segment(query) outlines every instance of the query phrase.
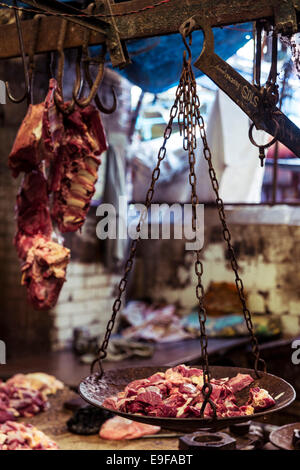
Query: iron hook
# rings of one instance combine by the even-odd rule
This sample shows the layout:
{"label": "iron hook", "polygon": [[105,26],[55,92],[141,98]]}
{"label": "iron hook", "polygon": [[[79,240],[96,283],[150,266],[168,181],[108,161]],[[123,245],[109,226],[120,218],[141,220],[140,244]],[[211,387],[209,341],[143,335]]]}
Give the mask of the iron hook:
{"label": "iron hook", "polygon": [[[73,93],[73,98],[76,103],[79,107],[83,108],[89,105],[92,101],[94,99],[97,107],[100,111],[106,114],[110,114],[114,112],[117,106],[117,99],[115,91],[112,86],[113,104],[111,108],[107,108],[102,104],[97,92],[103,78],[104,72],[104,66],[106,50],[105,46],[97,59],[92,59],[89,55],[88,47],[90,36],[90,31],[86,29],[84,33],[83,49],[84,57],[83,61],[84,67],[84,72],[86,81],[90,89],[89,95],[85,98],[79,100],[75,93]],[[100,63],[99,64],[97,75],[95,81],[93,82],[90,72],[90,65],[92,61],[96,61]],[[92,14],[96,5],[94,3],[89,5],[88,9],[88,13]],[[77,80],[78,78],[78,68],[77,70]]]}
{"label": "iron hook", "polygon": [[[60,92],[60,97],[58,94],[58,90],[55,90],[54,96],[54,100],[57,107],[65,116],[73,112],[75,105],[75,99],[73,98],[67,106],[64,102],[63,95],[63,84],[64,66],[65,60],[64,47],[63,49],[68,24],[67,20],[62,20],[59,36],[57,50],[59,55],[57,76],[58,88]],[[78,48],[77,58],[76,63],[76,80],[74,84],[73,90],[73,94],[76,98],[80,95],[82,88],[82,81],[81,77],[80,66],[82,54],[82,49]]]}
{"label": "iron hook", "polygon": [[[17,29],[19,42],[21,53],[24,73],[25,83],[25,92],[20,98],[16,98],[12,95],[8,81],[5,82],[6,91],[9,98],[13,103],[21,103],[27,98],[28,105],[30,104],[31,88],[29,73],[26,64],[26,59],[23,38],[21,24],[17,8],[14,8],[14,11]],[[14,7],[17,7],[17,1],[13,0]]]}

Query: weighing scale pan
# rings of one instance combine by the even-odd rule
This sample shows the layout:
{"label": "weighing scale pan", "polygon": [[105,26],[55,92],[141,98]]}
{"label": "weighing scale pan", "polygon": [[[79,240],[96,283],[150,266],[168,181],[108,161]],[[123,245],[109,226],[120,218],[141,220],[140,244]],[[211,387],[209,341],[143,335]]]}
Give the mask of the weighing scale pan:
{"label": "weighing scale pan", "polygon": [[[217,379],[227,377],[231,378],[235,376],[239,373],[249,374],[256,380],[252,384],[236,394],[238,406],[245,404],[248,399],[249,393],[249,389],[256,386],[266,389],[275,400],[276,404],[270,408],[252,415],[218,418],[214,420],[209,418],[173,418],[145,416],[117,411],[113,410],[114,413],[129,419],[140,422],[182,432],[187,433],[204,428],[215,430],[225,428],[232,424],[237,423],[276,412],[290,405],[294,400],[296,395],[293,387],[283,379],[268,373],[260,372],[261,377],[257,379],[254,370],[245,368],[216,366],[210,366],[211,377]],[[88,377],[79,384],[79,392],[81,397],[91,404],[109,411],[111,410],[102,406],[105,399],[116,394],[124,389],[128,384],[134,380],[146,378],[157,372],[165,372],[170,367],[159,367],[145,367],[117,369],[113,369],[105,371],[103,377],[99,380],[99,374],[96,373]]]}

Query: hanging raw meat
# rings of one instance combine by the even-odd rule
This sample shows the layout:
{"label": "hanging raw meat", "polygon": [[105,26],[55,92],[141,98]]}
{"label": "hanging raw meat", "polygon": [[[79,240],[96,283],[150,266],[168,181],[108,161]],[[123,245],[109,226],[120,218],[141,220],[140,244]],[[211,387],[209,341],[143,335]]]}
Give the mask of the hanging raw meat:
{"label": "hanging raw meat", "polygon": [[107,147],[105,136],[99,113],[93,105],[82,109],[76,106],[73,112],[63,117],[63,129],[61,114],[57,111],[54,101],[55,81],[51,79],[50,88],[46,101],[46,105],[43,123],[43,131],[46,147],[54,152],[54,163],[52,169],[52,176],[51,189],[53,193],[53,204],[51,214],[61,232],[72,232],[78,230],[84,222],[95,190],[95,186],[98,176],[98,168],[101,163],[99,157]]}
{"label": "hanging raw meat", "polygon": [[27,113],[17,134],[13,147],[9,156],[9,166],[14,177],[16,177],[22,172],[27,173],[38,168],[41,162],[49,157],[50,155],[44,145],[42,137],[42,122],[44,111],[44,103],[34,105],[30,105]]}
{"label": "hanging raw meat", "polygon": [[71,113],[65,115],[58,110],[54,98],[54,93],[57,92],[57,97],[62,103],[62,98],[59,94],[56,80],[51,78],[47,96],[44,103],[30,106],[17,135],[9,159],[9,165],[15,178],[21,172],[26,172],[17,199],[16,211],[17,215],[17,231],[14,241],[20,259],[24,262],[22,266],[22,284],[27,286],[28,299],[36,309],[43,310],[53,308],[66,277],[66,270],[70,257],[70,251],[52,239],[53,230],[52,219],[61,232],[75,231],[81,227],[84,222],[95,188],[100,155],[107,147],[105,136],[99,113],[93,105],[82,109],[76,105]]}
{"label": "hanging raw meat", "polygon": [[50,215],[47,182],[42,172],[38,170],[26,174],[22,183],[21,189],[17,197],[17,233],[14,241],[19,257],[25,262],[21,268],[22,274],[22,285],[27,285],[27,294],[29,300],[35,308],[41,310],[48,309],[54,306],[56,302],[60,291],[65,280],[66,269],[70,256],[69,250],[58,243],[51,240],[52,226]]}
{"label": "hanging raw meat", "polygon": [[33,245],[29,250],[24,264],[21,269],[22,273],[22,285],[27,285],[27,291],[28,299],[33,306],[39,310],[46,310],[52,308],[56,303],[61,289],[66,279],[66,270],[70,257],[70,250],[55,242],[37,235],[34,239]]}
{"label": "hanging raw meat", "polygon": [[50,216],[47,182],[42,172],[38,170],[25,175],[17,199],[16,209],[17,217],[17,232],[14,241],[19,257],[23,260],[25,260],[28,252],[34,242],[36,237],[42,236],[46,238],[50,239],[52,231],[52,224]]}

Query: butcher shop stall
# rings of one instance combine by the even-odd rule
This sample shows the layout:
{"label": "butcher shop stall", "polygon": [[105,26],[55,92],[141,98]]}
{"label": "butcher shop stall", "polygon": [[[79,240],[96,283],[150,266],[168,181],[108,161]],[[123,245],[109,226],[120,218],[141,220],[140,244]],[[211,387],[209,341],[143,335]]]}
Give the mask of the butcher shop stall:
{"label": "butcher shop stall", "polygon": [[195,459],[201,450],[246,450],[257,451],[300,450],[300,80],[300,0],[214,0],[50,0],[3,0],[0,4],[0,272],[1,307],[0,324],[0,450],[105,450],[108,464],[122,464],[127,451],[141,451],[145,463],[159,451],[169,451],[158,463],[178,463],[178,457]]}

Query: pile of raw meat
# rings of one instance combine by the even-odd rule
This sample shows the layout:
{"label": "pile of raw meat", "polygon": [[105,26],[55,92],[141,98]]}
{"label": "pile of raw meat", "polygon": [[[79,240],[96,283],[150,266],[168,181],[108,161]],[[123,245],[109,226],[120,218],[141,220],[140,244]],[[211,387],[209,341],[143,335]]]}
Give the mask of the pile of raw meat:
{"label": "pile of raw meat", "polygon": [[79,229],[83,224],[94,193],[101,153],[107,148],[106,140],[99,113],[94,106],[90,105],[83,109],[76,107],[69,115],[63,115],[57,108],[54,101],[54,95],[56,91],[58,100],[62,99],[55,80],[51,79],[48,93],[45,102],[30,106],[16,137],[9,159],[9,166],[15,178],[24,171],[25,175],[17,199],[16,209],[17,217],[17,231],[14,241],[19,257],[22,261],[22,284],[27,286],[28,299],[37,310],[45,310],[54,306],[66,277],[66,270],[70,257],[70,251],[58,242],[62,238],[59,233],[73,232]]}
{"label": "pile of raw meat", "polygon": [[57,450],[58,448],[57,444],[41,431],[30,424],[18,423],[12,421],[8,421],[5,423],[0,425],[0,450]]}
{"label": "pile of raw meat", "polygon": [[[157,417],[190,418],[200,417],[200,413],[204,398],[201,391],[203,386],[203,370],[182,365],[178,365],[163,372],[159,372],[147,378],[133,381],[127,385],[125,389],[116,396],[109,397],[103,402],[103,406],[111,410]],[[234,378],[211,379],[212,389],[211,399],[216,404],[217,417],[229,417],[250,415],[274,405],[275,401],[266,390],[256,387],[250,389],[247,404],[238,407],[236,393],[248,387],[254,380],[250,375],[238,373]],[[203,418],[213,417],[213,410],[209,403],[205,407]]]}
{"label": "pile of raw meat", "polygon": [[12,421],[19,417],[31,417],[49,408],[48,395],[55,393],[63,388],[63,384],[54,377],[47,374],[39,373],[34,373],[30,374],[17,374],[6,382],[0,382],[0,423],[3,423],[9,420]]}

